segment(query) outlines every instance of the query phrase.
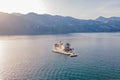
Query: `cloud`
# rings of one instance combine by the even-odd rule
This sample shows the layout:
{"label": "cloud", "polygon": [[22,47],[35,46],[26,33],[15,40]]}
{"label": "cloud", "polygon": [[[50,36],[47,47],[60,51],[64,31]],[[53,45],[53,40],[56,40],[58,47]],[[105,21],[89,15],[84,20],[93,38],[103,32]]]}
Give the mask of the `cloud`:
{"label": "cloud", "polygon": [[31,12],[42,13],[53,14],[57,15],[70,16],[78,18],[95,18],[99,16],[103,16],[107,17],[112,16],[120,16],[120,0],[0,0],[0,11],[7,12],[15,12],[26,13]]}

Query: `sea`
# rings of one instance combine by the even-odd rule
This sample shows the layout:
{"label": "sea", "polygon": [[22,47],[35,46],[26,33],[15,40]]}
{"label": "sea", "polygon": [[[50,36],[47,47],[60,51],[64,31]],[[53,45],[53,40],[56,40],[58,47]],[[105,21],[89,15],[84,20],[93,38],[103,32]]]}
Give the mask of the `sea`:
{"label": "sea", "polygon": [[[6,36],[0,36],[0,80],[120,80],[120,33],[73,33],[71,34],[67,34],[47,35],[24,35]],[[58,41],[62,41],[64,44],[68,42],[70,43],[72,48],[74,48],[75,53],[79,56],[76,57],[71,57],[67,55],[52,52],[52,49],[54,44],[60,42]]]}

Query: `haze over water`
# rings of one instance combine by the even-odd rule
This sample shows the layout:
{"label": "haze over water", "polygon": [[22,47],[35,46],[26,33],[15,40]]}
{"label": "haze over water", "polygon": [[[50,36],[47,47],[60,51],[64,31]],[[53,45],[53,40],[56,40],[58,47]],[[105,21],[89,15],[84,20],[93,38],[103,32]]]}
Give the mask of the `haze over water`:
{"label": "haze over water", "polygon": [[[120,80],[120,33],[75,33],[77,34],[73,34],[53,35],[48,35],[28,36],[1,36],[0,39],[0,79],[5,80],[56,80],[115,80]],[[72,58],[68,56],[61,54],[54,53],[51,51],[52,49],[53,44],[60,41],[60,40],[64,42],[70,42],[72,47],[74,48],[76,53],[78,56]]]}

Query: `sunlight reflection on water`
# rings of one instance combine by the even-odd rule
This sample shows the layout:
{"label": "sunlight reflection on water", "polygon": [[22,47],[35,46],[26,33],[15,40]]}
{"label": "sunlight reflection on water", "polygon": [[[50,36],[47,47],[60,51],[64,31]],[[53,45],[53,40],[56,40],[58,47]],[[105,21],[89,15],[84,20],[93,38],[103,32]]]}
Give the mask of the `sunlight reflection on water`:
{"label": "sunlight reflection on water", "polygon": [[[4,55],[3,57],[4,49],[4,45],[3,41],[0,41],[0,74],[3,72],[3,63]],[[0,79],[2,80],[2,76],[0,75]]]}
{"label": "sunlight reflection on water", "polygon": [[[7,80],[15,80],[13,79],[20,80],[70,80],[98,80],[105,80],[116,79],[120,79],[120,65],[119,60],[120,62],[120,56],[119,51],[120,53],[119,47],[120,49],[120,42],[119,44],[120,38],[119,33],[115,34],[106,34],[108,33],[100,34],[91,33],[93,34],[85,33],[87,34],[79,33],[81,34],[76,34],[56,35],[48,35],[28,36],[11,36],[4,38],[5,39],[0,38],[0,79]],[[77,57],[73,58],[64,55],[53,53],[51,50],[51,46],[56,42],[60,41],[60,40],[64,42],[70,42],[72,46],[75,50],[78,55]]]}

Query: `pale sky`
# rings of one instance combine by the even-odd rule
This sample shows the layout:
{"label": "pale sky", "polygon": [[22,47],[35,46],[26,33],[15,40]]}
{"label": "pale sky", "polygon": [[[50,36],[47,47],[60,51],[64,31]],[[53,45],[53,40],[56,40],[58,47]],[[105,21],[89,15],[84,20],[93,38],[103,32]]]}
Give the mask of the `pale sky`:
{"label": "pale sky", "polygon": [[40,14],[50,14],[54,15],[71,16],[76,18],[85,19],[94,19],[98,17],[99,16],[103,16],[107,17],[116,16],[120,17],[120,0],[0,0],[0,12],[14,13],[15,12],[19,13],[23,13],[25,14],[30,12],[34,12]]}

